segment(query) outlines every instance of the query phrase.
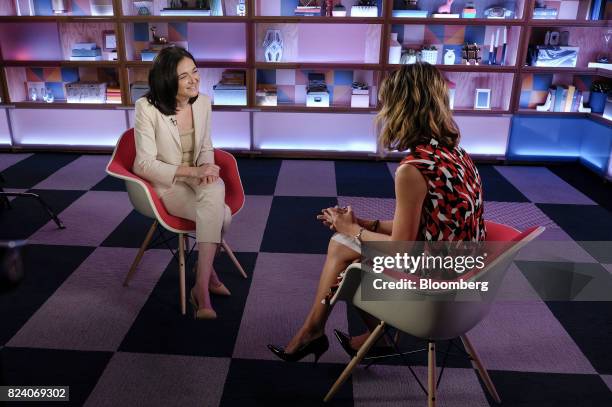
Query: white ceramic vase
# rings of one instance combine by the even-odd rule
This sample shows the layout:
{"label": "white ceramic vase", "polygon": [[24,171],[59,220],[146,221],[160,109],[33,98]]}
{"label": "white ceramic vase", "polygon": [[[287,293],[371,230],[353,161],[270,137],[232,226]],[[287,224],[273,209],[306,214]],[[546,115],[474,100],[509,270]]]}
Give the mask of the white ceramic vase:
{"label": "white ceramic vase", "polygon": [[283,48],[283,43],[281,31],[276,29],[267,30],[265,38],[263,44],[265,60],[267,62],[281,62],[282,58]]}

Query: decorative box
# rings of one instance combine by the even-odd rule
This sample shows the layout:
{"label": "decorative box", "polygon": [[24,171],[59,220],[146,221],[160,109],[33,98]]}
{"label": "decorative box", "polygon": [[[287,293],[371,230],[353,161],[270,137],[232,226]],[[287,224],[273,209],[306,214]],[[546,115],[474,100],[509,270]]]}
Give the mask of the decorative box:
{"label": "decorative box", "polygon": [[91,0],[91,12],[92,16],[113,16],[113,9],[112,0]]}
{"label": "decorative box", "polygon": [[73,83],[69,83],[65,85],[66,93],[67,103],[106,103],[106,83],[95,83],[75,82]]}
{"label": "decorative box", "polygon": [[149,91],[149,87],[147,82],[136,82],[130,85],[131,102],[134,104],[138,99],[142,97]]}
{"label": "decorative box", "polygon": [[326,91],[322,91],[318,92],[307,92],[307,100],[306,107],[329,107],[329,93]]}
{"label": "decorative box", "polygon": [[438,51],[436,50],[421,50],[421,62],[426,62],[430,64],[435,65],[437,62]]}
{"label": "decorative box", "polygon": [[576,67],[578,53],[579,51],[579,47],[558,46],[537,46],[535,54],[532,58],[532,66],[549,67]]}
{"label": "decorative box", "polygon": [[352,6],[351,9],[351,14],[350,12],[351,17],[378,17],[378,8],[375,6]]}

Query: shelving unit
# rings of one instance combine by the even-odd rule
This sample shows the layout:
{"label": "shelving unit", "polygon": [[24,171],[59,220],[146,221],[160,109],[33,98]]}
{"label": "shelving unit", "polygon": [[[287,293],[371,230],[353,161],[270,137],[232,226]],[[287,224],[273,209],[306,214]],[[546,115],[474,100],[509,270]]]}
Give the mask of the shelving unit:
{"label": "shelving unit", "polygon": [[[241,152],[272,155],[294,149],[304,156],[316,156],[326,151],[331,157],[377,153],[372,120],[377,109],[377,90],[384,77],[399,66],[388,61],[390,33],[396,32],[405,47],[438,45],[438,67],[449,80],[457,84],[454,113],[466,143],[473,146],[495,144],[490,150],[472,148],[475,154],[504,158],[513,116],[589,118],[609,126],[611,121],[598,114],[538,112],[524,105],[526,92],[530,91],[530,106],[541,102],[542,90],[525,90],[526,83],[535,77],[550,76],[550,83],[571,84],[575,78],[612,78],[611,70],[586,67],[599,48],[595,39],[612,27],[610,20],[587,21],[582,0],[575,19],[545,20],[531,19],[536,0],[516,0],[516,19],[459,18],[455,19],[393,17],[394,0],[379,0],[378,17],[304,17],[280,14],[293,9],[292,0],[246,0],[247,16],[236,16],[236,0],[223,0],[227,10],[224,16],[182,16],[138,15],[132,0],[107,0],[113,7],[114,15],[17,16],[14,0],[0,1],[0,97],[0,148],[23,149],[45,147],[110,150],[121,131],[133,125],[132,83],[146,81],[151,62],[140,60],[140,51],[148,45],[152,25],[172,42],[188,45],[196,60],[202,76],[201,91],[212,96],[214,86],[226,69],[245,71],[248,98],[243,106],[214,105],[213,131],[216,145]],[[121,104],[75,104],[62,102],[58,92],[53,103],[33,102],[27,98],[25,83],[37,68],[44,82],[62,83],[61,74],[78,71],[79,80],[94,80],[113,71],[121,94]],[[117,120],[104,128],[115,135],[105,134],[103,143],[88,135],[79,143],[58,140],[58,132],[49,131],[48,143],[40,132],[32,138],[20,133],[32,129],[19,121],[39,115],[46,109],[56,112],[57,121],[77,116],[80,111],[104,110],[104,121]],[[577,68],[549,68],[525,66],[528,45],[539,43],[546,30],[570,31],[570,45],[575,38],[581,49]],[[477,42],[482,48],[483,61],[487,60],[492,34],[505,27],[508,31],[507,65],[441,65],[444,49],[459,49],[464,42]],[[73,42],[95,42],[101,45],[103,31],[115,31],[117,39],[117,60],[69,61]],[[325,73],[330,91],[330,108],[305,107],[305,81],[309,72]],[[279,29],[283,34],[283,60],[279,63],[266,63],[261,45],[267,29]],[[353,80],[365,81],[370,87],[370,107],[350,108],[350,85]],[[261,106],[257,104],[256,88],[265,84],[278,86],[278,106]],[[491,110],[472,109],[475,88],[492,89]],[[309,127],[320,133],[309,142],[307,134],[293,135],[289,121],[295,127]],[[2,142],[2,120],[6,120],[12,143]],[[476,122],[479,117],[491,124],[490,134],[485,134]],[[421,0],[419,6],[435,9],[443,1]],[[84,15],[90,0],[71,0]],[[153,0],[154,14],[164,7],[166,0]],[[486,0],[476,2],[480,13],[485,6],[499,2]],[[316,122],[329,123],[334,116],[332,128],[312,125]],[[87,122],[74,130],[87,135]],[[458,0],[452,6],[456,13],[465,2]],[[342,0],[348,11],[356,0]],[[266,121],[280,123],[278,133]],[[63,128],[63,124],[49,123],[50,127]]]}

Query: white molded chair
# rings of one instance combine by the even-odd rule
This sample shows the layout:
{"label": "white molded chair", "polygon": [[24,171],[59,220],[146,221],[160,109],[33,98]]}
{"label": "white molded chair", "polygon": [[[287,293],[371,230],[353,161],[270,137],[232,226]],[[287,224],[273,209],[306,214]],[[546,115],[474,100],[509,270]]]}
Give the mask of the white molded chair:
{"label": "white molded chair", "polygon": [[[350,303],[381,321],[349,363],[325,397],[324,401],[330,401],[340,387],[388,327],[428,341],[428,382],[427,386],[428,406],[433,407],[436,403],[436,365],[435,342],[459,337],[492,398],[500,404],[501,400],[488,374],[466,334],[487,315],[506,272],[519,250],[543,232],[544,227],[534,227],[522,233],[510,227],[487,221],[487,242],[504,242],[507,249],[490,260],[482,270],[465,281],[488,281],[488,291],[484,293],[479,301],[453,301],[457,290],[437,291],[403,290],[403,299],[364,301],[361,293],[362,271],[360,263],[354,263],[348,267],[339,288],[331,301],[331,306],[341,299]],[[398,281],[384,273],[376,276],[386,281]],[[396,346],[397,355],[401,355]],[[418,376],[411,370],[417,380]]]}

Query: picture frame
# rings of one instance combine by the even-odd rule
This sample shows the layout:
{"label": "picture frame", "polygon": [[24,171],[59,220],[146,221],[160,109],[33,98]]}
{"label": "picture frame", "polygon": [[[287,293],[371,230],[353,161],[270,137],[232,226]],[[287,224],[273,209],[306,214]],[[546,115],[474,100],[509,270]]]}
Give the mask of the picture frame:
{"label": "picture frame", "polygon": [[102,43],[103,47],[102,47],[104,51],[113,51],[117,49],[117,40],[115,31],[111,30],[106,30],[102,32]]}
{"label": "picture frame", "polygon": [[475,95],[474,109],[490,109],[491,103],[491,89],[476,88]]}

